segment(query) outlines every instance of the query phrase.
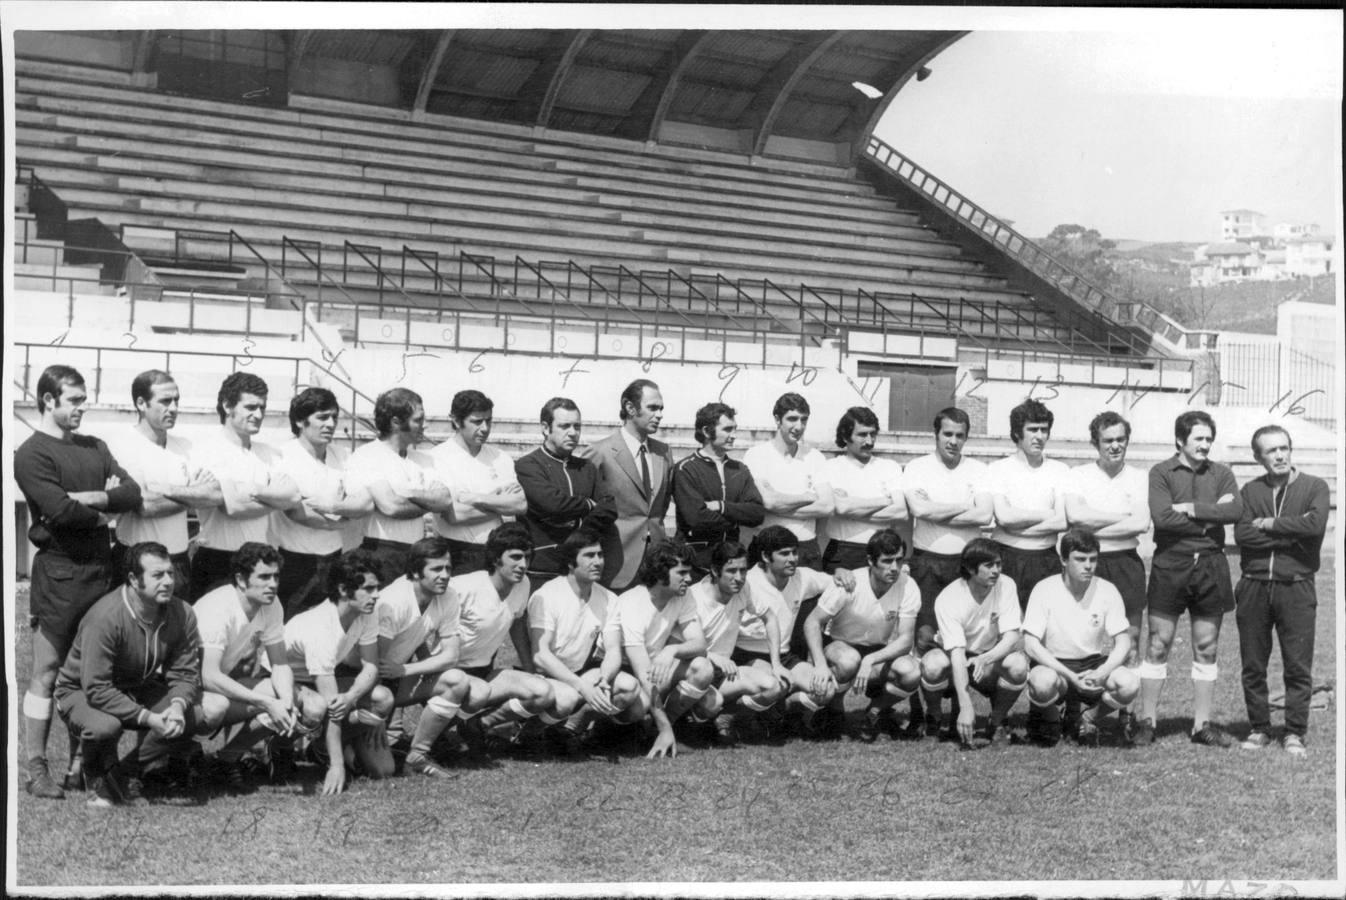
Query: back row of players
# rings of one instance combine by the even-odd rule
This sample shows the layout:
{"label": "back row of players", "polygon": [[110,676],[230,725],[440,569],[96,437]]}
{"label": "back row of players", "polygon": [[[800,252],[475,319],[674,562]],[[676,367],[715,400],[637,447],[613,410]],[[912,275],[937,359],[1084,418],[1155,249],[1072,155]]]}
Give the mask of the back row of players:
{"label": "back row of players", "polygon": [[[1209,720],[1220,622],[1235,602],[1223,553],[1224,525],[1236,523],[1244,570],[1238,605],[1251,746],[1270,742],[1265,673],[1273,624],[1281,631],[1287,686],[1287,750],[1303,753],[1313,644],[1313,580],[1327,515],[1327,485],[1291,467],[1289,434],[1277,426],[1257,430],[1251,445],[1268,473],[1239,490],[1227,468],[1208,459],[1216,427],[1206,412],[1185,412],[1175,423],[1176,454],[1145,473],[1125,463],[1130,424],[1108,411],[1089,426],[1098,460],[1072,470],[1044,455],[1054,416],[1032,399],[1011,411],[1013,454],[988,466],[962,455],[970,420],[956,407],[935,416],[935,452],[906,466],[872,456],[879,423],[870,409],[850,408],[837,425],[838,456],[830,460],[802,443],[810,407],[797,393],[775,402],[776,436],[732,460],[736,412],[720,402],[701,407],[694,423],[700,449],[676,463],[656,434],[664,407],[657,384],[640,378],[621,393],[621,426],[580,455],[581,414],[573,401],[554,397],[541,408],[542,445],[516,462],[488,443],[493,403],[476,390],[452,398],[453,437],[422,453],[424,406],[415,391],[393,388],[375,402],[376,439],[348,455],[334,443],[340,411],[331,392],[311,387],[290,401],[291,439],[277,450],[259,441],[268,387],[251,373],[230,374],[218,394],[219,433],[191,447],[172,434],[180,394],[167,372],[143,372],[131,385],[139,422],[106,443],[77,434],[85,397],[83,378],[68,366],[50,366],[37,383],[42,425],[15,453],[15,475],[32,512],[34,671],[24,703],[30,793],[60,797],[45,760],[53,692],[98,805],[137,797],[138,774],[187,734],[241,724],[220,755],[228,764],[264,736],[326,728],[328,793],[345,786],[348,744],[370,775],[392,772],[385,722],[413,771],[443,775],[429,748],[450,723],[473,736],[536,716],[565,747],[576,745],[595,716],[654,723],[653,756],[676,752],[671,723],[689,711],[731,741],[742,718],[797,707],[808,731],[837,725],[846,689],[870,696],[860,735],[896,729],[891,707],[909,698],[908,737],[940,731],[943,695],[953,697],[951,734],[970,747],[975,723],[970,687],[992,697],[986,739],[1005,741],[1004,715],[1027,686],[1030,738],[1054,741],[1063,700],[1079,737],[1097,735],[1097,719],[1141,696],[1135,740],[1150,742],[1178,616],[1191,612],[1195,742],[1227,746],[1232,739]],[[138,751],[114,767],[110,754],[122,726],[150,732]],[[1153,521],[1156,552],[1147,589],[1137,541]],[[399,735],[396,707],[426,703],[414,735]],[[520,668],[494,667],[506,634],[512,638]],[[905,544],[892,527],[911,517],[914,548],[907,571]],[[187,508],[201,520],[195,553],[188,559]],[[1141,617],[1149,609],[1147,658],[1136,668]],[[676,504],[677,537],[663,533],[670,499]]]}

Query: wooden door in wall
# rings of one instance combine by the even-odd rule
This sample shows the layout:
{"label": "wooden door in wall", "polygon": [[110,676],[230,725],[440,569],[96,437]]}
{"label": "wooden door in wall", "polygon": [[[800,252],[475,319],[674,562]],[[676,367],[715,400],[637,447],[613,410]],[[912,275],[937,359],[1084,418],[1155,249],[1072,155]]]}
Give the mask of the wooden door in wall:
{"label": "wooden door in wall", "polygon": [[948,367],[860,361],[858,365],[859,377],[886,377],[890,385],[886,431],[929,431],[935,414],[940,410],[954,404],[956,384],[956,366]]}

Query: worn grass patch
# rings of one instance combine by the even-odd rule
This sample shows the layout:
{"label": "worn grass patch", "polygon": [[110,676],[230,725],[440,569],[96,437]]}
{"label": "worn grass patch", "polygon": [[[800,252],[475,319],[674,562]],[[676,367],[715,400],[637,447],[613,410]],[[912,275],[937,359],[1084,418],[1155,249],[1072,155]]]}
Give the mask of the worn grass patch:
{"label": "worn grass patch", "polygon": [[[520,756],[461,771],[452,782],[410,777],[379,783],[360,780],[339,799],[313,797],[319,774],[302,768],[296,780],[236,799],[205,788],[182,805],[158,804],[143,810],[91,811],[78,795],[58,803],[17,796],[17,881],[19,885],[249,885],[275,883],[667,882],[760,881],[1331,879],[1336,874],[1335,709],[1312,713],[1308,758],[1295,764],[1280,750],[1221,752],[1188,744],[1190,647],[1185,639],[1172,656],[1157,745],[1144,749],[1019,746],[961,754],[945,743],[792,742],[727,750],[702,747],[693,740],[675,761],[645,761],[630,749],[581,761]],[[1241,737],[1247,726],[1237,674],[1237,635],[1231,615],[1222,634],[1215,717]],[[1336,617],[1331,559],[1321,576],[1315,683],[1331,681],[1336,667]],[[17,640],[17,672],[27,673],[27,633]],[[64,740],[53,742],[54,767],[64,765]],[[1011,719],[1019,722],[1026,708],[1022,700]]]}

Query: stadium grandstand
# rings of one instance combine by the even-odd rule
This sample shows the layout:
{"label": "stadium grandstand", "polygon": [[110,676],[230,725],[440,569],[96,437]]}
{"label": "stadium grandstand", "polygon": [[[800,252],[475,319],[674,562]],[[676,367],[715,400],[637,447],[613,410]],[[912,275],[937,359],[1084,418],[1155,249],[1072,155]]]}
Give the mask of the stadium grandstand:
{"label": "stadium grandstand", "polygon": [[[495,399],[497,440],[517,455],[537,443],[537,407],[553,393],[574,397],[595,429],[616,420],[616,391],[639,371],[664,384],[675,453],[687,452],[695,407],[717,396],[736,407],[749,444],[771,428],[771,400],[796,389],[813,403],[814,442],[827,447],[831,423],[850,405],[874,406],[885,430],[880,452],[904,461],[928,450],[931,413],[955,402],[973,415],[972,455],[1003,456],[1009,409],[1030,394],[1056,410],[1055,456],[1091,459],[1086,422],[1106,406],[1133,418],[1137,462],[1170,455],[1173,416],[1192,405],[1216,411],[1224,458],[1253,473],[1242,426],[1266,411],[1236,409],[1221,382],[1216,332],[1191,331],[1150,308],[1110,297],[873,132],[896,94],[965,33],[946,31],[459,30],[22,31],[15,34],[15,274],[8,315],[21,421],[33,419],[32,386],[44,366],[60,360],[86,372],[94,407],[85,430],[130,417],[130,378],[151,366],[173,371],[184,395],[183,432],[211,424],[220,377],[245,366],[268,380],[277,399],[304,385],[324,385],[341,397],[352,444],[370,437],[372,397],[398,383],[425,393],[432,437],[443,436],[452,392],[475,386]],[[1335,483],[1332,423],[1297,420],[1298,463]]]}

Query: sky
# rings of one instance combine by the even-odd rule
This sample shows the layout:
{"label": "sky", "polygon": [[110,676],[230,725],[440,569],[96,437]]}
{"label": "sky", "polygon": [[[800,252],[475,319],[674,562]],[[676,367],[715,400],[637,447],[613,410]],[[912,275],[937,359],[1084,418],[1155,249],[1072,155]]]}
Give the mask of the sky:
{"label": "sky", "polygon": [[[1013,220],[1020,233],[1040,237],[1062,222],[1083,224],[1115,239],[1205,241],[1218,237],[1220,210],[1250,207],[1277,221],[1317,222],[1325,232],[1339,233],[1342,63],[1340,12],[1258,11],[1259,16],[1220,10],[1180,15],[1153,10],[1148,23],[1123,19],[1094,23],[1045,15],[1033,24],[1070,30],[980,30],[966,36],[931,61],[932,74],[923,82],[911,81],[893,100],[875,134],[994,215]],[[1098,24],[1106,30],[1075,30],[1078,26]]]}

